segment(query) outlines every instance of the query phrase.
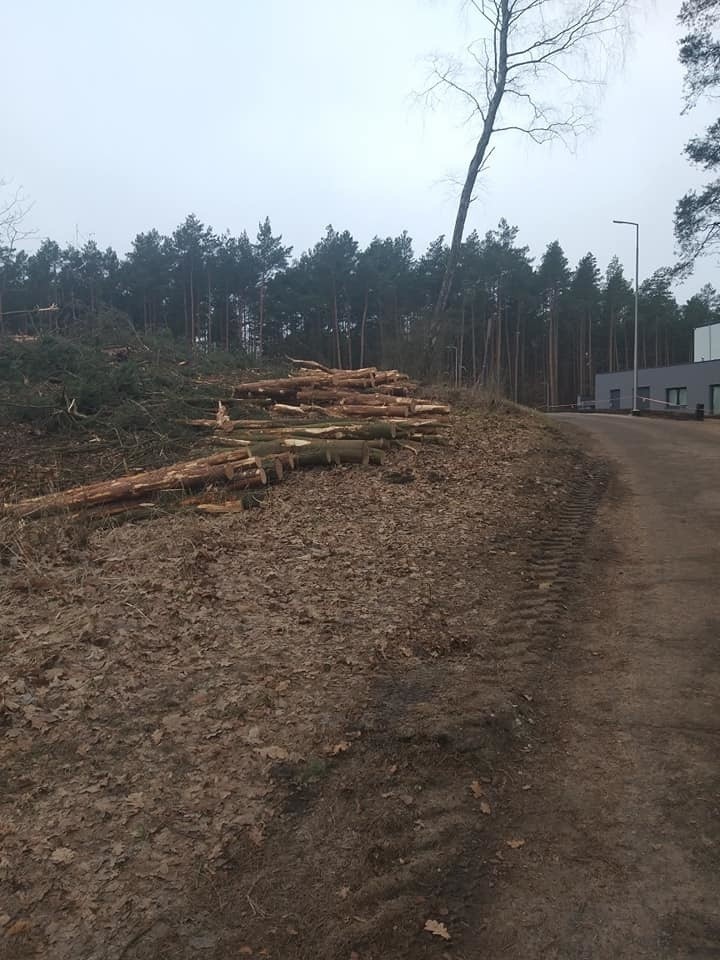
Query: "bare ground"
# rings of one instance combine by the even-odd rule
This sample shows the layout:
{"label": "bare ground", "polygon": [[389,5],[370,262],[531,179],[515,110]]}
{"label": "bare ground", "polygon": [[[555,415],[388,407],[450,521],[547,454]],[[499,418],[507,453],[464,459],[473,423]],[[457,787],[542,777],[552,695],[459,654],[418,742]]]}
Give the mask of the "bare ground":
{"label": "bare ground", "polygon": [[[504,812],[516,796],[532,797],[538,781],[522,771],[536,745],[537,703],[562,657],[562,629],[573,569],[604,481],[601,471],[539,418],[521,413],[457,416],[452,446],[395,454],[387,467],[295,473],[261,510],[217,519],[170,515],[139,524],[97,528],[60,519],[4,530],[0,591],[2,725],[0,953],[12,957],[93,958],[383,958],[472,956],[497,882],[529,853]],[[28,456],[52,469],[51,451],[28,451]]]}

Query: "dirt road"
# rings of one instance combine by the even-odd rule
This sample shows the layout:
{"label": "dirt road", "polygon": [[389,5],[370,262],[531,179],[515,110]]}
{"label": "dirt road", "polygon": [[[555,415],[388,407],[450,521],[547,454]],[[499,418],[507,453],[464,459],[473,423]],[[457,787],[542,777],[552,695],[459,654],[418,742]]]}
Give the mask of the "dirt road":
{"label": "dirt road", "polygon": [[552,678],[540,710],[544,717],[540,741],[522,772],[534,789],[518,793],[511,820],[527,855],[505,870],[477,935],[485,957],[502,958],[699,958],[720,958],[720,597],[720,495],[718,488],[720,424],[672,423],[597,415],[557,417],[562,430],[612,465],[614,475],[580,569],[579,599],[567,638],[567,668]]}

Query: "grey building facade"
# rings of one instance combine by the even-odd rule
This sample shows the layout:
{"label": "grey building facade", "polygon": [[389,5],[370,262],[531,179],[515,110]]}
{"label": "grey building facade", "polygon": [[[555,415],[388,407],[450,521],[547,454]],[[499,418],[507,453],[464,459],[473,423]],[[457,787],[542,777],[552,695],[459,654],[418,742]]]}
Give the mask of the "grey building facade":
{"label": "grey building facade", "polygon": [[[720,415],[720,359],[663,367],[638,370],[638,408],[659,411],[685,409],[694,411],[697,403],[704,404],[706,413]],[[633,405],[633,370],[614,373],[597,374],[595,378],[595,408],[599,410],[619,409],[630,410]]]}

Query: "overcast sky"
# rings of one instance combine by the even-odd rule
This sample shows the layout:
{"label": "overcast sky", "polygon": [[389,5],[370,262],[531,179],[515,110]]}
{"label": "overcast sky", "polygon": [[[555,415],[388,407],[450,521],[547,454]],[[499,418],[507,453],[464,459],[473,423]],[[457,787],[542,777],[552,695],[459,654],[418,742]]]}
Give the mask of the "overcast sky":
{"label": "overcast sky", "polygon": [[[459,125],[456,110],[423,107],[412,94],[424,86],[429,52],[457,49],[467,30],[455,0],[130,0],[120,3],[103,0],[10,0],[0,6],[0,34],[3,38],[0,176],[22,186],[35,203],[30,219],[40,234],[65,242],[91,237],[124,253],[135,234],[153,227],[168,233],[191,211],[218,230],[255,232],[265,214],[298,254],[318,240],[327,224],[350,230],[361,243],[408,229],[419,252],[439,233],[451,233],[456,192],[449,178],[463,174],[471,152],[472,129]],[[471,212],[468,228],[484,233],[503,216],[520,227],[520,238],[537,257],[549,241],[559,238],[572,264],[591,249],[603,270],[615,251],[633,272],[633,231],[610,224],[613,216],[642,222],[641,276],[673,261],[673,205],[687,188],[702,181],[682,157],[682,146],[713,114],[706,107],[682,118],[682,74],[677,61],[677,0],[648,0],[634,18],[634,32],[622,66],[612,71],[595,118],[596,131],[584,137],[573,155],[560,146],[537,146],[509,135],[499,142]],[[715,263],[705,262],[679,293],[688,294],[707,281],[719,284]]]}

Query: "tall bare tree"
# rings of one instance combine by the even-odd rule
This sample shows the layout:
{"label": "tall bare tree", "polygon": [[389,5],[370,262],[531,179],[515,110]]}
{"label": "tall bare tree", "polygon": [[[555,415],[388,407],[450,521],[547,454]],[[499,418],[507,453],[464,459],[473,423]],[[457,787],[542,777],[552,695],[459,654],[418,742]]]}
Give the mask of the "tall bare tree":
{"label": "tall bare tree", "polygon": [[6,287],[5,277],[7,268],[14,258],[18,243],[28,239],[33,235],[33,231],[24,229],[23,224],[32,206],[20,187],[10,191],[8,181],[0,180],[0,333],[4,332],[4,295]]}
{"label": "tall bare tree", "polygon": [[512,130],[523,133],[538,143],[575,137],[589,125],[587,109],[578,103],[578,91],[583,85],[598,84],[606,67],[611,38],[625,21],[626,0],[466,0],[467,13],[482,26],[482,34],[470,42],[462,59],[435,58],[426,94],[431,98],[446,91],[458,95],[470,110],[469,120],[480,122],[480,131],[461,191],[447,263],[434,311],[433,339],[437,337],[441,317],[448,304],[468,214],[477,178],[489,155],[494,135]]}

